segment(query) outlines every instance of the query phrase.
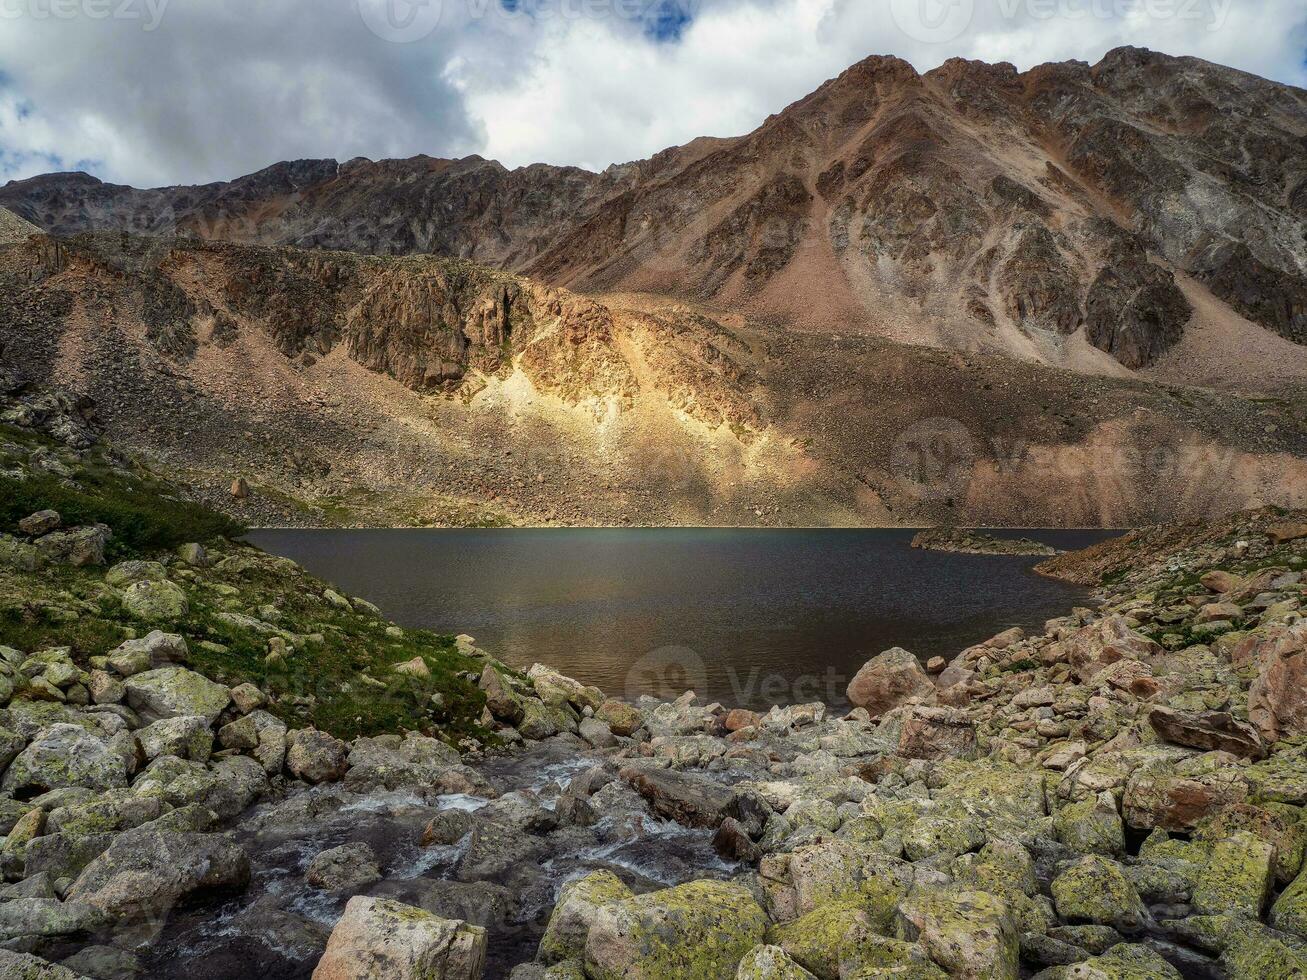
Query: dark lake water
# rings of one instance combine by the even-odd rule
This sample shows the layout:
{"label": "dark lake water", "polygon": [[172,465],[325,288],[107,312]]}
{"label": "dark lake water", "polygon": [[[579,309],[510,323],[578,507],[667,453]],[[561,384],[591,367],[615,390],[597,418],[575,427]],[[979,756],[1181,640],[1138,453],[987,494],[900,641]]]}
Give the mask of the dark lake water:
{"label": "dark lake water", "polygon": [[[291,558],[344,590],[372,601],[399,625],[474,635],[480,646],[517,667],[543,662],[618,697],[674,696],[689,688],[722,704],[757,708],[816,700],[843,705],[846,683],[866,660],[890,646],[902,646],[924,659],[937,655],[947,657],[1010,626],[1035,627],[1088,601],[1087,591],[1034,574],[1035,559],[958,555],[910,549],[911,530],[544,529],[540,530],[262,530],[248,538],[263,549]],[[1014,531],[1062,548],[1079,548],[1111,536],[1111,531]]]}

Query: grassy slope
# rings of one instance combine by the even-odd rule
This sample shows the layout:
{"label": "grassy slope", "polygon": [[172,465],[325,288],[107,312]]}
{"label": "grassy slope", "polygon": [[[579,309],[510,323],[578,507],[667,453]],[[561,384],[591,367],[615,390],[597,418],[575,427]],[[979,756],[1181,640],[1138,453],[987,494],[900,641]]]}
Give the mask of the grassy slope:
{"label": "grassy slope", "polygon": [[[345,738],[407,729],[437,733],[453,741],[464,735],[484,736],[477,722],[485,701],[472,679],[481,664],[457,652],[452,637],[394,627],[364,603],[332,603],[326,585],[292,563],[231,540],[243,530],[229,518],[174,495],[168,485],[151,474],[117,465],[106,452],[94,450],[80,457],[26,431],[5,427],[0,428],[0,474],[21,472],[22,476],[0,475],[0,532],[16,533],[16,521],[39,509],[58,509],[68,526],[101,522],[111,527],[110,562],[142,558],[166,562],[168,577],[186,592],[191,610],[183,619],[165,624],[137,621],[123,606],[120,590],[105,582],[107,569],[48,565],[35,572],[0,568],[0,643],[30,653],[53,646],[68,646],[84,668],[128,638],[158,627],[187,637],[192,667],[231,686],[249,680],[274,697],[269,709],[294,727],[311,724]],[[193,540],[206,544],[212,560],[207,568],[191,568],[173,558],[171,549]],[[72,479],[33,470],[32,452],[55,458],[74,472]],[[394,673],[391,666],[417,658],[426,663],[429,678]],[[268,655],[285,641],[287,656]]]}

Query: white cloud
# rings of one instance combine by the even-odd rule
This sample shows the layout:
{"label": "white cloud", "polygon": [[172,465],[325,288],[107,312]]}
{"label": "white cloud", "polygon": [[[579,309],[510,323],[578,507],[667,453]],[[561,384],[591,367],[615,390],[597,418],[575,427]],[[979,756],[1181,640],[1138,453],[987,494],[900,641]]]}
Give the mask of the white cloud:
{"label": "white cloud", "polygon": [[[0,176],[21,176],[79,163],[101,176],[138,185],[226,179],[287,158],[482,154],[512,165],[541,161],[596,167],[637,158],[696,136],[741,134],[869,53],[898,54],[924,71],[953,56],[1012,61],[1021,68],[1068,57],[1094,61],[1112,47],[1128,43],[1217,61],[1299,85],[1306,84],[1307,12],[1300,0],[697,0],[697,14],[675,40],[660,43],[649,36],[649,11],[670,0],[519,0],[512,15],[490,0],[372,0],[0,0]],[[136,20],[92,18],[91,9],[139,10]],[[30,15],[60,2],[79,14],[68,19]],[[145,30],[151,12],[161,14],[156,30]]]}

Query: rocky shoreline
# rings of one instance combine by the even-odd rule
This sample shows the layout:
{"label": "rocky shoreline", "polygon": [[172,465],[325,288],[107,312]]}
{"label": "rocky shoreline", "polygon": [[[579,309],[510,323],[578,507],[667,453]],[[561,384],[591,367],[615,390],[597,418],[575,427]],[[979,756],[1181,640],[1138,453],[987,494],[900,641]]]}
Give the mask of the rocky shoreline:
{"label": "rocky shoreline", "polygon": [[[1307,976],[1307,684],[1307,625],[1302,621],[1307,515],[1264,510],[1214,524],[1145,531],[1045,563],[1043,571],[1094,580],[1103,605],[1050,621],[1038,636],[1012,629],[963,651],[933,677],[909,651],[886,650],[849,683],[850,713],[808,703],[757,713],[683,697],[626,703],[541,665],[517,672],[464,638],[406,632],[286,562],[220,538],[172,543],[133,506],[131,467],[86,445],[54,409],[43,428],[5,429],[0,466],[12,501],[55,472],[67,513],[43,509],[3,518],[0,552],[0,975],[27,978],[233,977],[402,978],[511,977],[515,980],[1012,978],[1123,980],[1188,977],[1268,980]],[[178,532],[204,517],[177,509]]]}

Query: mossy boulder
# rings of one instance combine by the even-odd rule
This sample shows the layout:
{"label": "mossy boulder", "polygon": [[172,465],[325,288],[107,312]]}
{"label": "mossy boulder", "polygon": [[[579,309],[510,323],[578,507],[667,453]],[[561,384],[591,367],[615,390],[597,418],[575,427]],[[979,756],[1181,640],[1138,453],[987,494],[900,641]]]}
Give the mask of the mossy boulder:
{"label": "mossy boulder", "polygon": [[35,795],[40,792],[71,787],[84,787],[95,791],[126,786],[128,775],[127,761],[122,753],[81,726],[69,724],[55,724],[43,730],[14,760],[6,771],[0,788],[12,795]]}
{"label": "mossy boulder", "polygon": [[524,737],[535,740],[541,740],[563,733],[575,733],[577,729],[577,716],[574,710],[565,703],[560,705],[550,705],[534,698],[522,698],[523,717],[518,727]]}
{"label": "mossy boulder", "polygon": [[125,682],[127,702],[147,723],[169,718],[188,716],[202,716],[211,724],[230,703],[230,689],[188,669],[174,666],[155,669],[134,675]]}
{"label": "mossy boulder", "polygon": [[1059,976],[1059,980],[1182,980],[1182,975],[1157,953],[1145,946],[1130,944],[1119,944],[1101,955],[1083,961],[1065,969]]}
{"label": "mossy boulder", "polygon": [[1054,815],[1054,828],[1059,841],[1077,854],[1123,855],[1125,848],[1124,824],[1118,812],[1115,797],[1109,792],[1068,804]]}
{"label": "mossy boulder", "polygon": [[624,901],[634,896],[630,889],[610,871],[601,870],[564,884],[539,947],[538,958],[547,964],[583,957],[587,935],[600,908],[614,902]]}
{"label": "mossy boulder", "polygon": [[152,622],[174,622],[185,618],[189,612],[189,601],[186,594],[179,586],[169,581],[144,580],[133,583],[122,592],[122,603],[124,610],[136,619]]}
{"label": "mossy boulder", "polygon": [[731,882],[697,881],[600,907],[585,943],[586,973],[593,980],[727,980],[735,976],[739,963],[749,951],[764,941],[768,917],[747,888]]}
{"label": "mossy boulder", "polygon": [[1300,980],[1307,975],[1307,945],[1295,937],[1269,929],[1256,922],[1246,921],[1229,931],[1226,947],[1219,961],[1229,980]]}
{"label": "mossy boulder", "polygon": [[841,953],[845,943],[845,937],[858,925],[869,926],[869,920],[861,902],[856,900],[847,900],[824,905],[791,922],[772,927],[767,934],[767,942],[780,947],[795,961],[822,980],[839,980]]}
{"label": "mossy boulder", "polygon": [[892,923],[897,904],[908,892],[914,880],[915,870],[911,864],[887,854],[876,845],[841,839],[835,839],[797,849],[790,858],[790,874],[795,890],[799,914],[805,914],[827,903],[849,900],[859,901],[874,921],[887,927]]}
{"label": "mossy boulder", "polygon": [[1234,913],[1259,918],[1269,895],[1274,875],[1275,847],[1248,831],[1240,831],[1229,838],[1215,843],[1208,863],[1195,882],[1192,901],[1195,910],[1201,914],[1217,914]]}
{"label": "mossy boulder", "polygon": [[1121,866],[1108,858],[1094,855],[1084,858],[1069,867],[1054,879],[1051,889],[1057,913],[1064,920],[1070,922],[1106,924],[1130,933],[1142,927],[1146,914],[1141,898]]}
{"label": "mossy boulder", "polygon": [[1018,934],[1007,904],[986,892],[942,889],[917,892],[902,902],[898,910],[897,933],[901,939],[919,943],[933,961],[958,980],[1018,980]]}
{"label": "mossy boulder", "polygon": [[1302,872],[1283,892],[1275,902],[1271,910],[1269,922],[1275,928],[1307,939],[1307,872]]}
{"label": "mossy boulder", "polygon": [[797,963],[780,947],[773,945],[761,945],[748,952],[740,963],[736,975],[736,980],[815,980],[812,974]]}
{"label": "mossy boulder", "polygon": [[1241,804],[1231,806],[1200,822],[1193,835],[1194,839],[1201,842],[1212,843],[1228,838],[1238,831],[1247,830],[1276,847],[1275,868],[1277,883],[1286,885],[1295,879],[1303,865],[1304,855],[1307,850],[1307,825],[1302,822],[1303,812],[1300,808],[1273,802],[1268,802],[1261,805]]}

